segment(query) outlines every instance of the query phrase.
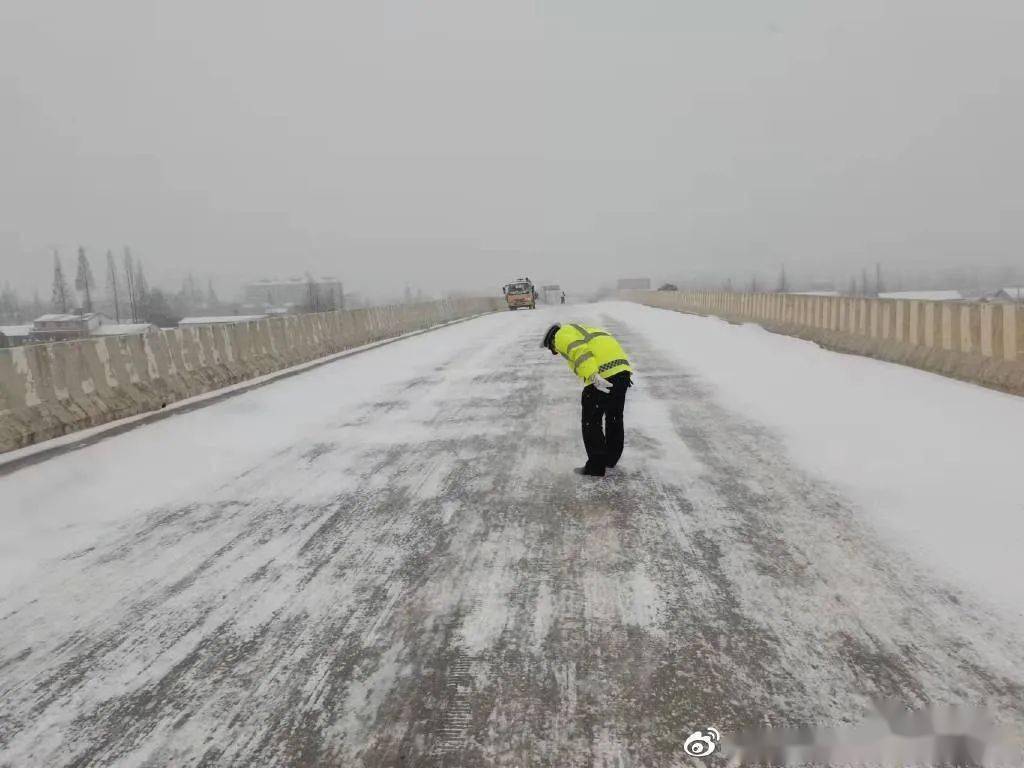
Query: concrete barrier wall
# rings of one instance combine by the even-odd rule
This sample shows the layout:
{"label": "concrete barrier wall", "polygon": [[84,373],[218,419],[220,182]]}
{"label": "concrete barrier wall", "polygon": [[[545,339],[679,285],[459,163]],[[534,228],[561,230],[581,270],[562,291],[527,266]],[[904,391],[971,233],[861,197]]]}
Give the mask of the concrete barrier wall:
{"label": "concrete barrier wall", "polygon": [[504,307],[503,299],[497,298],[462,299],[281,317],[236,324],[206,325],[154,331],[144,336],[97,338],[0,350],[0,453],[67,433],[160,408],[170,403],[355,347]]}
{"label": "concrete barrier wall", "polygon": [[621,297],[651,306],[692,313],[714,315],[736,322],[755,322],[773,331],[811,340],[831,349],[859,354],[908,365],[1024,396],[1024,306],[1005,303],[944,302],[766,294],[741,294],[710,292],[622,291]]}

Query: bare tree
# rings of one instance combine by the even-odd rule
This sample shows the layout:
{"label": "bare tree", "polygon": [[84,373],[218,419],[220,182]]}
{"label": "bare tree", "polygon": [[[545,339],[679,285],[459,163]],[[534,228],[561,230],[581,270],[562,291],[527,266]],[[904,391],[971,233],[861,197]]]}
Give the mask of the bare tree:
{"label": "bare tree", "polygon": [[68,312],[70,303],[70,290],[64,274],[58,251],[54,250],[54,266],[51,303],[53,311],[66,314]]}
{"label": "bare tree", "polygon": [[311,273],[306,272],[308,300],[309,308],[311,312],[318,312],[320,308],[320,297],[317,283]]}
{"label": "bare tree", "polygon": [[93,312],[93,306],[91,293],[95,283],[90,265],[84,248],[79,245],[78,252],[77,271],[75,283],[75,288],[84,295],[83,309],[87,312]]}
{"label": "bare tree", "polygon": [[206,300],[208,307],[215,308],[220,306],[220,300],[215,290],[211,279],[209,279]]}
{"label": "bare tree", "polygon": [[173,327],[181,320],[182,316],[174,310],[164,293],[158,288],[147,291],[145,302],[145,321],[161,327]]}
{"label": "bare tree", "polygon": [[0,321],[15,322],[19,322],[22,318],[22,310],[20,301],[17,293],[9,284],[5,283],[0,293]]}
{"label": "bare tree", "polygon": [[130,248],[124,247],[123,263],[123,267],[125,275],[125,282],[130,313],[133,323],[137,323],[139,316],[139,309],[137,299],[137,294],[135,284],[135,272]]}
{"label": "bare tree", "polygon": [[198,287],[197,281],[192,273],[189,273],[183,281],[180,295],[181,303],[187,313],[191,314],[207,304],[206,299]]}
{"label": "bare tree", "polygon": [[108,250],[106,260],[106,288],[108,296],[112,303],[114,313],[116,322],[120,323],[120,313],[119,282],[114,257],[112,251]]}
{"label": "bare tree", "polygon": [[149,287],[145,277],[142,262],[137,257],[134,261],[134,270],[135,268],[133,283],[136,296],[136,304],[138,311],[138,320],[135,322],[141,322],[148,319]]}
{"label": "bare tree", "polygon": [[882,275],[881,263],[876,263],[875,276],[875,295],[876,297],[885,291]]}

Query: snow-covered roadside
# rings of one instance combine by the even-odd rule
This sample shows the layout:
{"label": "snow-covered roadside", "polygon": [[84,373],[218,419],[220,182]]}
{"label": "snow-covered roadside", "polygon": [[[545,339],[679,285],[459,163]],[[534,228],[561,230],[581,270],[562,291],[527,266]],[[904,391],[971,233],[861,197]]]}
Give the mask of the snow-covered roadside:
{"label": "snow-covered roadside", "polygon": [[148,411],[77,431],[17,449],[0,453],[0,471],[25,460],[60,449],[84,446],[108,434],[117,434],[128,428],[164,418],[179,411],[187,411],[204,404],[222,399],[229,395],[236,394],[260,387],[279,379],[286,378],[340,359],[416,336],[451,325],[462,323],[480,316],[475,315],[442,323],[426,329],[414,331],[349,349],[312,360],[173,402],[158,411]]}
{"label": "snow-covered roadside", "polygon": [[[430,330],[431,343],[410,339],[383,342],[361,354],[342,353],[336,361],[200,409],[178,414],[173,418],[144,424],[131,431],[17,470],[0,478],[0,592],[6,592],[52,559],[89,548],[114,525],[155,507],[198,498],[265,457],[303,440],[313,442],[324,429],[325,418],[353,418],[388,386],[411,377],[419,371],[426,376],[437,364],[439,350],[475,345],[497,333],[516,332],[499,313]],[[82,432],[57,440],[81,441]],[[96,430],[121,425],[119,421]],[[226,390],[209,393],[216,398]]]}
{"label": "snow-covered roadside", "polygon": [[1020,618],[1024,616],[1024,426],[1024,399],[902,366],[824,350],[809,342],[768,332],[755,325],[735,326],[718,319],[683,314],[616,301],[600,306],[601,311],[647,337],[651,344],[714,387],[725,405],[779,431],[797,462],[843,491],[876,525],[947,578],[979,591]]}

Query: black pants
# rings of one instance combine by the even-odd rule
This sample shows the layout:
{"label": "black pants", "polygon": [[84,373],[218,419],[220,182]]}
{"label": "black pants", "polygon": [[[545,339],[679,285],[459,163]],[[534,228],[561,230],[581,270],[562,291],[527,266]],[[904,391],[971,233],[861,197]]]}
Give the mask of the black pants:
{"label": "black pants", "polygon": [[623,414],[627,389],[631,384],[629,372],[622,372],[607,379],[612,385],[612,390],[606,395],[591,385],[584,387],[582,395],[582,434],[588,458],[584,470],[589,474],[604,475],[606,467],[615,467],[623,451],[624,439]]}

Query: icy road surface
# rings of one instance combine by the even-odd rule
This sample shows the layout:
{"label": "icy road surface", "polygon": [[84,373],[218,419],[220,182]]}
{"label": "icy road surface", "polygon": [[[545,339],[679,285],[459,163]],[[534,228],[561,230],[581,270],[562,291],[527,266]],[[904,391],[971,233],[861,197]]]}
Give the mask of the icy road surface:
{"label": "icy road surface", "polygon": [[[987,702],[1007,724],[1024,721],[1024,640],[1015,616],[977,589],[1002,568],[979,575],[941,568],[941,537],[915,555],[913,526],[885,526],[870,503],[881,491],[859,498],[830,467],[874,463],[856,439],[831,441],[823,464],[801,445],[807,429],[770,423],[777,417],[752,391],[772,383],[769,370],[729,373],[719,393],[709,350],[751,336],[759,346],[779,337],[706,320],[616,303],[564,308],[580,321],[606,327],[619,336],[639,371],[626,410],[627,449],[619,470],[601,482],[571,474],[583,458],[578,424],[579,388],[560,361],[537,347],[553,311],[500,313],[397,342],[0,477],[0,765],[676,766],[684,762],[683,741],[697,727],[857,722],[877,695],[909,704]],[[1003,395],[969,387],[974,420],[990,417],[983,404]],[[786,339],[819,359],[853,360]],[[971,497],[971,478],[943,475]],[[887,377],[927,376],[887,366]],[[981,424],[981,433],[998,440],[997,424]],[[833,412],[857,407],[837,398]],[[997,598],[1013,604],[1015,586]]]}

